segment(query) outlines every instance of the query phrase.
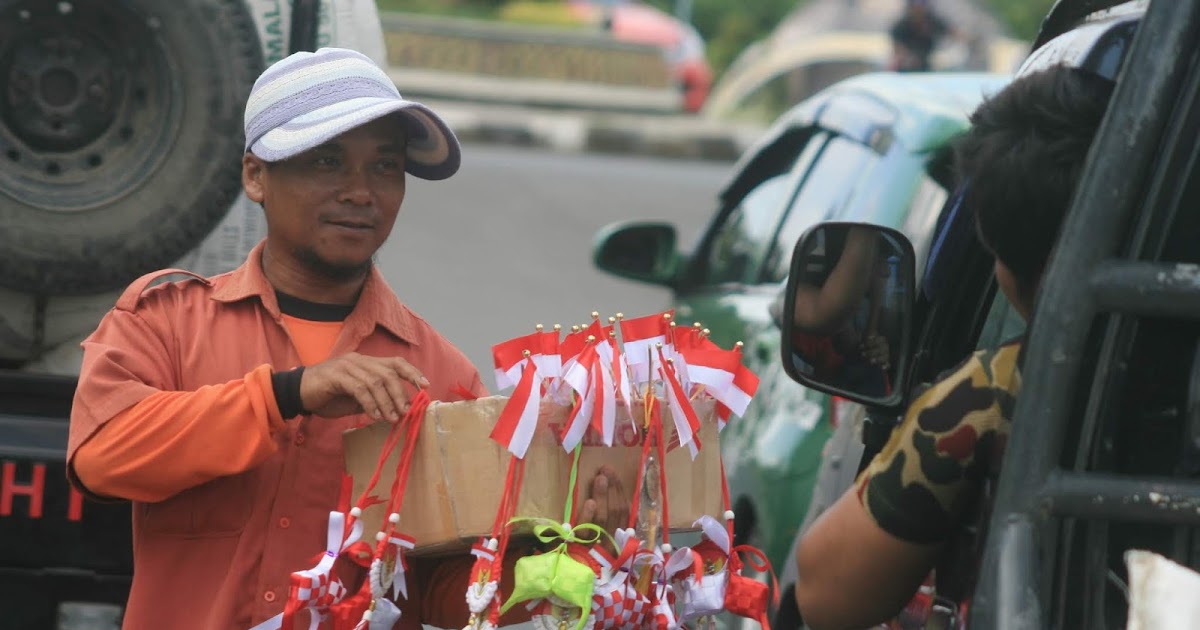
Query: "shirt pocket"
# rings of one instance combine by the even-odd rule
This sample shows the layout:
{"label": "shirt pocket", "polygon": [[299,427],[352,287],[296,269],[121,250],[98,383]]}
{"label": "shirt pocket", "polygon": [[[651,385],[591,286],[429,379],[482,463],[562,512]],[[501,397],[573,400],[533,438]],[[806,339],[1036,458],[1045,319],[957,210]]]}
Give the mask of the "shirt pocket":
{"label": "shirt pocket", "polygon": [[197,538],[211,538],[237,536],[244,530],[253,510],[257,475],[254,470],[243,474],[219,478],[189,489],[161,502],[140,504],[141,518],[140,528],[145,534]]}

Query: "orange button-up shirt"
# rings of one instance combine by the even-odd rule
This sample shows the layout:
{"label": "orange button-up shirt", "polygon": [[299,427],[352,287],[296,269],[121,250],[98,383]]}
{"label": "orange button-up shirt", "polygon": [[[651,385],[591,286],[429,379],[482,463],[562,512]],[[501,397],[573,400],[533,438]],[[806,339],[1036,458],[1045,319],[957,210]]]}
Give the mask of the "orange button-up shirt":
{"label": "orange button-up shirt", "polygon": [[[72,482],[88,493],[133,501],[134,574],[124,627],[223,630],[249,628],[280,613],[287,598],[289,574],[312,566],[314,556],[324,551],[328,513],[337,506],[344,467],[341,433],[368,420],[364,417],[280,419],[269,373],[302,365],[271,286],[261,270],[261,243],[238,270],[202,281],[193,279],[147,288],[150,276],[132,284],[83,345],[84,359],[72,413],[67,457]],[[479,396],[486,393],[477,371],[460,351],[398,300],[377,270],[372,270],[330,353],[404,357],[429,379],[432,399],[449,401],[458,385]],[[406,604],[405,627],[417,626],[409,611],[416,602]]]}

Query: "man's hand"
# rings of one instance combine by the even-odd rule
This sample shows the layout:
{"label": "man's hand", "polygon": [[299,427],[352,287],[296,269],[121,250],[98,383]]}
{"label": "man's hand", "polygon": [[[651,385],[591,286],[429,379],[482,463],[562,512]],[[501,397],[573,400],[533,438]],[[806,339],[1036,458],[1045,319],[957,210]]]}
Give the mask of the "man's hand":
{"label": "man's hand", "polygon": [[375,357],[352,353],[333,358],[319,364],[305,368],[300,382],[300,397],[304,408],[312,413],[327,417],[340,417],[363,412],[374,419],[398,422],[409,406],[409,395],[406,384],[419,388],[428,387],[429,382],[415,367],[399,357]]}
{"label": "man's hand", "polygon": [[614,470],[608,466],[602,466],[589,485],[589,497],[583,504],[580,511],[581,522],[595,523],[611,533],[617,529],[626,527],[629,518],[630,504],[629,499],[624,493],[622,485]]}

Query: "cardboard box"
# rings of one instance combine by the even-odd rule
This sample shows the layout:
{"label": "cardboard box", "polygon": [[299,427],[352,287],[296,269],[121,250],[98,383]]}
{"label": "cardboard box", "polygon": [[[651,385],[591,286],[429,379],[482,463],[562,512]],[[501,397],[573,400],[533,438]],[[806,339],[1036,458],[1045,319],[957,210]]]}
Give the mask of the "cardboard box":
{"label": "cardboard box", "polygon": [[[430,405],[418,440],[401,511],[400,530],[416,538],[415,556],[463,551],[480,536],[490,535],[505,481],[510,454],[487,436],[508,399],[500,395],[468,401]],[[712,400],[694,402],[701,424],[700,439],[703,447],[694,462],[686,448],[676,448],[667,453],[668,494],[672,531],[690,530],[697,517],[706,513],[719,518],[722,513],[719,446]],[[543,517],[561,521],[568,491],[571,457],[557,441],[555,428],[565,425],[567,408],[543,405],[538,429],[526,455],[525,476],[517,511],[518,517]],[[631,502],[642,449],[627,412],[619,410],[614,447],[604,447],[593,432],[585,439],[580,461],[581,493],[586,497],[588,483],[603,463],[615,469]],[[360,496],[373,472],[390,425],[379,423],[344,433],[346,469],[354,478],[354,499]],[[373,494],[386,499],[395,475],[401,446],[396,447],[385,467]],[[364,540],[372,540],[386,517],[382,504],[364,510]],[[667,443],[677,443],[677,436],[666,404],[662,405]],[[634,415],[641,417],[641,404],[634,406]]]}

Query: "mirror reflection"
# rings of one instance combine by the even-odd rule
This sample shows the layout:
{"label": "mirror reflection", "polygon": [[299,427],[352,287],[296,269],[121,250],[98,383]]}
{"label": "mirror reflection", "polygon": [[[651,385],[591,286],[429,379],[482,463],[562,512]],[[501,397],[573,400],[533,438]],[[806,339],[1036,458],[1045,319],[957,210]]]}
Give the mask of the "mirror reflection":
{"label": "mirror reflection", "polygon": [[794,371],[834,389],[870,397],[887,398],[897,377],[897,364],[909,307],[911,278],[905,270],[912,268],[909,249],[903,247],[898,237],[882,229],[864,225],[831,224],[815,227],[798,243],[792,275],[790,346]]}

